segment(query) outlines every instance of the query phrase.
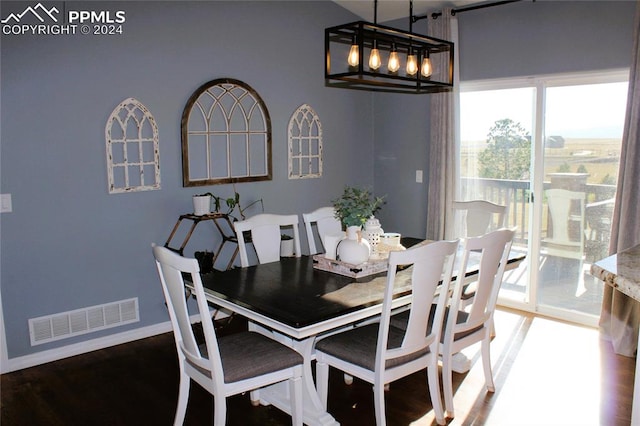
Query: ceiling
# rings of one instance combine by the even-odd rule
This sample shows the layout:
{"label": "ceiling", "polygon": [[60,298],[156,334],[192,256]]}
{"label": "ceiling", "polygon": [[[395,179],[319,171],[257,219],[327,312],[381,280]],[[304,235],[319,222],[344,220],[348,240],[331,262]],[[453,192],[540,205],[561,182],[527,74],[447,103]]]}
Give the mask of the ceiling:
{"label": "ceiling", "polygon": [[[378,0],[377,22],[379,23],[402,18],[408,18],[409,14],[410,4],[410,0]],[[483,3],[483,0],[413,0],[413,16],[419,16],[436,11],[440,11],[444,7],[458,8],[467,6],[471,4]],[[334,2],[357,15],[364,20],[370,22],[374,22],[374,0],[333,0]]]}

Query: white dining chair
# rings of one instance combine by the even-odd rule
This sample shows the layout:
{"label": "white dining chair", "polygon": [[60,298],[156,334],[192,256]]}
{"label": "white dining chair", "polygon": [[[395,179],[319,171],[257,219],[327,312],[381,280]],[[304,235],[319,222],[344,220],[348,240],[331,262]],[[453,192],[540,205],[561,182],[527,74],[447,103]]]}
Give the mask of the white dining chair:
{"label": "white dining chair", "polygon": [[244,238],[244,232],[248,230],[251,234],[251,241],[255,249],[259,264],[280,261],[281,227],[292,227],[293,231],[294,249],[294,257],[301,257],[299,229],[298,230],[299,219],[297,215],[259,214],[242,221],[234,222],[234,228],[237,236],[241,265],[243,268],[249,266],[248,254],[246,247],[247,243]]}
{"label": "white dining chair", "polygon": [[[552,233],[542,240],[546,253],[550,255],[562,257],[582,260],[584,256],[585,228],[585,203],[586,195],[584,192],[580,192],[557,188],[545,190],[552,227]],[[576,233],[571,233],[572,225],[575,225]]]}
{"label": "white dining chair", "polygon": [[[222,337],[217,337],[209,312],[197,260],[183,257],[168,249],[160,246],[153,246],[153,253],[166,301],[173,330],[178,357],[180,379],[178,401],[174,425],[181,425],[185,417],[191,380],[193,380],[214,396],[214,426],[222,426],[226,424],[226,397],[238,394],[276,383],[288,380],[292,411],[292,424],[302,426],[302,383],[301,379],[303,358],[298,352],[261,334],[248,331],[230,334]],[[204,335],[204,344],[198,344],[190,320],[185,294],[184,274],[188,276],[193,285],[193,290],[202,322],[202,328]]]}
{"label": "white dining chair", "polygon": [[485,234],[493,230],[499,229],[505,226],[506,210],[506,206],[500,205],[484,200],[472,200],[470,201],[453,201],[452,206],[456,222],[455,223],[459,228],[459,232],[456,232],[455,237],[462,238],[480,236]]}
{"label": "white dining chair", "polygon": [[[315,223],[317,228],[317,233],[325,251],[327,250],[327,243],[324,236],[331,235],[337,235],[344,232],[342,230],[342,225],[340,221],[336,216],[336,212],[334,206],[327,206],[318,208],[312,212],[302,214],[309,247],[310,255],[316,254],[320,252],[316,247],[315,241],[315,237],[312,224]],[[349,385],[353,383],[353,378],[345,373],[344,378],[345,383]],[[335,259],[335,246],[331,257]]]}
{"label": "white dining chair", "polygon": [[[484,200],[473,200],[469,201],[454,201],[452,205],[454,212],[455,221],[454,225],[457,231],[453,235],[458,238],[477,237],[485,234],[491,231],[503,228],[505,226],[506,212],[506,206],[500,205]],[[462,308],[470,305],[475,294],[475,285],[473,284],[465,287],[462,296]]]}
{"label": "white dining chair", "polygon": [[[443,319],[458,241],[441,241],[430,244],[413,247],[405,251],[390,252],[389,264],[381,316],[379,322],[355,328],[320,339],[315,345],[317,386],[321,402],[327,408],[329,370],[330,366],[373,384],[376,424],[381,426],[386,424],[384,394],[384,388],[386,384],[426,368],[430,396],[438,424],[445,424],[438,377],[438,350]],[[408,320],[406,328],[402,330],[390,325],[393,291],[399,265],[411,265],[410,276],[412,301],[407,312]],[[437,307],[431,315],[430,327],[430,308],[434,302]]]}
{"label": "white dining chair", "polygon": [[342,226],[340,220],[335,217],[335,209],[331,206],[321,207],[309,213],[303,213],[302,215],[309,247],[309,251],[311,255],[321,252],[317,248],[312,223],[316,224],[318,236],[326,251],[325,235],[332,234],[336,234],[342,231]]}
{"label": "white dining chair", "polygon": [[[489,392],[495,392],[490,356],[490,346],[494,313],[498,295],[516,229],[500,229],[478,237],[472,237],[465,240],[459,265],[458,272],[445,322],[441,348],[443,390],[447,417],[454,418],[452,377],[453,357],[463,349],[481,341],[481,353],[486,387]],[[464,308],[462,298],[466,281],[460,278],[464,276],[470,256],[481,256],[475,289],[475,296]]]}
{"label": "white dining chair", "polygon": [[579,297],[587,291],[583,274],[588,273],[588,264],[585,268],[586,211],[586,193],[559,188],[553,188],[545,191],[546,200],[548,205],[547,236],[542,239],[542,253],[548,256],[577,260],[578,266],[578,273],[575,297]]}

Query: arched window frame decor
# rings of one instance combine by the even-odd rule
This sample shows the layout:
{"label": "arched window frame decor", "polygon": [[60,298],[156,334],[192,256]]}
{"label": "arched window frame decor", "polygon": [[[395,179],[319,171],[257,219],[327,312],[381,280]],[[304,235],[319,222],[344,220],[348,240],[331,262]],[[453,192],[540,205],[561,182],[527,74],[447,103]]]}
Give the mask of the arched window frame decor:
{"label": "arched window frame decor", "polygon": [[107,121],[105,128],[106,152],[108,176],[108,190],[110,194],[154,190],[160,189],[159,142],[158,128],[155,119],[146,107],[140,102],[134,98],[128,98],[120,103],[113,111]]}
{"label": "arched window frame decor", "polygon": [[210,81],[202,85],[191,95],[184,108],[181,124],[183,177],[183,186],[187,187],[231,183],[272,180],[272,137],[270,116],[263,100],[253,88],[239,80],[225,78]]}
{"label": "arched window frame decor", "polygon": [[295,179],[318,178],[322,176],[323,166],[322,129],[320,118],[311,106],[303,104],[294,112],[290,120],[288,130],[288,175],[289,179]]}

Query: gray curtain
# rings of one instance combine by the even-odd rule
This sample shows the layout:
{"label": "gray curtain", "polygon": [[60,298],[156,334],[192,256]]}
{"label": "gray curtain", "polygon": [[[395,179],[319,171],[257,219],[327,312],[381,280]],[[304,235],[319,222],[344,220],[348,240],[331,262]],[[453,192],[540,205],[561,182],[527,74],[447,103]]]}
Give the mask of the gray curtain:
{"label": "gray curtain", "polygon": [[446,221],[455,192],[455,182],[458,166],[458,141],[457,132],[459,116],[458,112],[459,108],[458,47],[458,37],[457,18],[451,15],[451,9],[444,9],[440,18],[429,21],[428,35],[453,42],[455,55],[454,66],[454,90],[444,93],[430,94],[430,128],[429,169],[426,239],[441,240],[448,234],[448,229],[451,225]]}
{"label": "gray curtain", "polygon": [[[616,200],[613,214],[610,253],[616,253],[640,243],[640,164],[640,4],[639,0],[636,7],[632,56],[629,80],[628,102],[623,137]],[[605,285],[600,321],[601,333],[610,340],[616,353],[627,356],[634,356],[638,345],[638,332],[640,321],[640,303],[632,299],[609,286]]]}

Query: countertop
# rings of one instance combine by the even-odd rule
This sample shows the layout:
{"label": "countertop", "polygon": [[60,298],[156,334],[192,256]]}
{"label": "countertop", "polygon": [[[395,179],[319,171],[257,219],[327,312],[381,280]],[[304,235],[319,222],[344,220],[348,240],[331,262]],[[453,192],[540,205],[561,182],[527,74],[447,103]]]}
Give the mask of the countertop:
{"label": "countertop", "polygon": [[640,245],[638,245],[613,255],[594,263],[591,267],[591,274],[630,297],[636,300],[640,301]]}

